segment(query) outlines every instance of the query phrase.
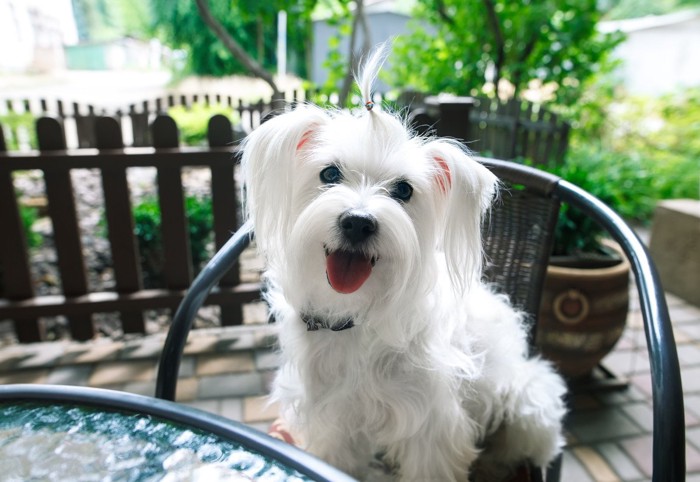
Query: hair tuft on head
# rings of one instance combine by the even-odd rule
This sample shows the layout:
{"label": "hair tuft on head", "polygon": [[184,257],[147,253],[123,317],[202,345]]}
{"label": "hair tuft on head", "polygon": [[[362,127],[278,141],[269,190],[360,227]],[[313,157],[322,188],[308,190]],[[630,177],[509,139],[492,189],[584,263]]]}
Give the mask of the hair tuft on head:
{"label": "hair tuft on head", "polygon": [[392,41],[386,41],[375,48],[363,63],[360,73],[354,77],[360,89],[363,106],[370,112],[374,105],[372,98],[373,91],[372,90],[382,66],[386,60],[391,50]]}

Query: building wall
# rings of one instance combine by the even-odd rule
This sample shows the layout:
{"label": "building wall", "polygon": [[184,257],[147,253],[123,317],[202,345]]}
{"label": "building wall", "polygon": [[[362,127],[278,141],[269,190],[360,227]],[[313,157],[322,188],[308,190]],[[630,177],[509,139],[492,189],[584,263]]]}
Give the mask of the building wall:
{"label": "building wall", "polygon": [[[318,85],[323,85],[328,77],[328,71],[323,65],[329,53],[329,41],[335,35],[337,28],[328,24],[325,20],[314,21],[313,32],[313,44],[311,73],[311,80]],[[370,44],[374,46],[395,36],[408,33],[407,23],[411,18],[406,15],[388,12],[380,12],[376,13],[367,13],[367,19],[370,32]],[[340,52],[345,56],[349,50],[349,37],[344,37],[340,43]],[[388,86],[379,79],[375,87],[378,92],[388,91]],[[362,46],[364,40],[361,30],[356,43],[358,47]],[[391,58],[386,61],[386,68],[390,68]]]}
{"label": "building wall", "polygon": [[614,55],[623,61],[619,73],[626,87],[631,93],[647,95],[658,95],[676,90],[683,87],[700,86],[700,11],[658,17],[617,22],[600,26],[605,30],[619,29],[626,33],[627,39],[616,50]]}

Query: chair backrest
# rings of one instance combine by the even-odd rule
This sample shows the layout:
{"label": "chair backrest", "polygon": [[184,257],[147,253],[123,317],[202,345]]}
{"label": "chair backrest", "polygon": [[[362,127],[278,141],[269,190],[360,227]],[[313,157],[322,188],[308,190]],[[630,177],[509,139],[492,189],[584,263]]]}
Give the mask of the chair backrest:
{"label": "chair backrest", "polygon": [[481,159],[483,163],[498,176],[502,184],[501,192],[482,228],[486,265],[483,276],[486,281],[495,285],[498,291],[509,295],[512,303],[529,315],[530,345],[534,347],[535,333],[543,285],[553,241],[553,235],[560,207],[559,199],[551,194],[558,178],[547,173],[517,164]]}
{"label": "chair backrest", "polygon": [[[587,192],[557,177],[539,170],[511,162],[488,159],[479,160],[496,174],[506,187],[484,228],[485,250],[491,261],[486,270],[485,277],[511,296],[515,304],[532,315],[533,336],[541,291],[560,202],[571,205],[598,222],[620,246],[628,260],[636,282],[647,341],[652,379],[653,421],[653,481],[682,481],[685,477],[685,429],[683,395],[677,353],[664,293],[655,267],[645,247],[633,230],[612,210]],[[174,317],[159,364],[156,394],[159,398],[174,399],[180,360],[194,316],[209,292],[246,247],[252,235],[252,226],[247,222],[219,251],[198,276]]]}

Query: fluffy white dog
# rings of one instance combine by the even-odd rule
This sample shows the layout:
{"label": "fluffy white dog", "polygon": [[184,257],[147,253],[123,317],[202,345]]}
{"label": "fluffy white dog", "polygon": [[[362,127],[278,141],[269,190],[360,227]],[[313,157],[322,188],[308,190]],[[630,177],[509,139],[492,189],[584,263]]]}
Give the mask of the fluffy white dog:
{"label": "fluffy white dog", "polygon": [[[453,141],[415,137],[400,119],[367,103],[360,112],[350,113],[305,106],[273,118],[254,131],[244,143],[243,158],[248,214],[254,223],[257,245],[266,260],[267,300],[278,326],[282,365],[274,383],[273,397],[281,402],[284,417],[312,453],[358,478],[368,478],[374,461],[379,460],[400,480],[435,481],[465,480],[473,473],[475,460],[490,475],[526,461],[545,467],[561,449],[565,385],[547,362],[529,357],[522,315],[480,281],[482,257],[480,223],[497,191],[497,179]],[[363,98],[367,100],[384,55],[380,50],[370,58],[358,80]]]}

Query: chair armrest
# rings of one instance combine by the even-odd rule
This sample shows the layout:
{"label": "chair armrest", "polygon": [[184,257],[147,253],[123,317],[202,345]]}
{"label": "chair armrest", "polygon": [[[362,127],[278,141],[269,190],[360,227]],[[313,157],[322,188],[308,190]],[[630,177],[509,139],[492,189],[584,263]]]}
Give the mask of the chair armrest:
{"label": "chair armrest", "polygon": [[657,270],[646,248],[635,232],[610,208],[592,195],[567,181],[561,180],[557,185],[553,194],[593,218],[619,243],[629,262],[636,281],[649,354],[652,382],[653,418],[653,481],[685,481],[685,428],[683,394],[678,357],[666,300]]}
{"label": "chair armrest", "polygon": [[224,276],[249,244],[253,234],[252,229],[252,223],[246,222],[212,258],[206,265],[196,278],[178,308],[172,322],[160,357],[157,375],[155,396],[159,398],[174,401],[180,363],[189,332],[196,314],[214,285]]}

